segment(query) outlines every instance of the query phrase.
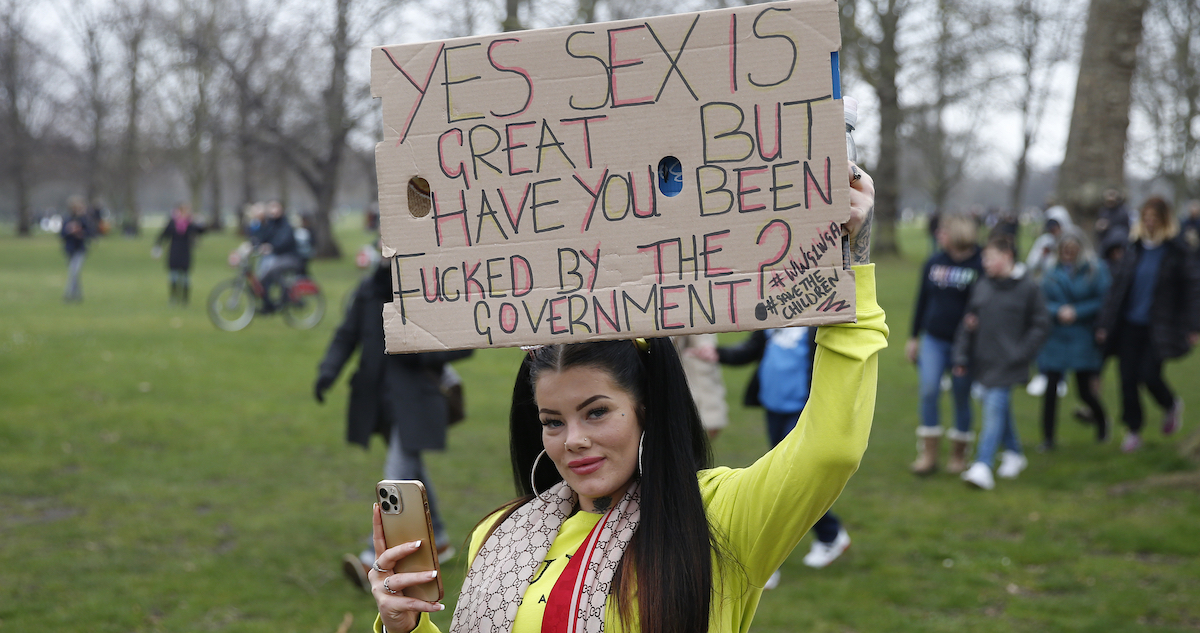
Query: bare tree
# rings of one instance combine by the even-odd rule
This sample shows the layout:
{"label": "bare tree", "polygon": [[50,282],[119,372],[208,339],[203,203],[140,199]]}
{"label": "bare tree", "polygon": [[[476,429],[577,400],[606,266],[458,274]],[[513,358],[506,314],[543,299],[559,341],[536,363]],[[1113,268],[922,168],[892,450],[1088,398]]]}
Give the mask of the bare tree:
{"label": "bare tree", "polygon": [[1091,0],[1082,50],[1074,104],[1065,154],[1059,174],[1057,197],[1078,219],[1095,220],[1103,190],[1111,187],[1123,188],[1125,180],[1125,152],[1131,100],[1131,84],[1142,34],[1143,15],[1149,0]]}
{"label": "bare tree", "polygon": [[900,129],[904,116],[899,100],[898,77],[901,67],[900,50],[898,41],[901,19],[908,9],[909,0],[845,0],[842,6],[841,19],[844,63],[872,88],[879,102],[880,130],[878,163],[870,167],[876,187],[875,225],[872,242],[873,251],[882,254],[898,253],[895,234],[900,194]]}
{"label": "bare tree", "polygon": [[[981,60],[996,47],[992,18],[987,7],[970,0],[935,0],[926,8],[932,11],[932,19],[925,22],[927,32],[920,33],[908,66],[919,72],[912,81],[920,86],[916,92],[927,98],[909,105],[912,133],[907,140],[910,148],[918,150],[922,158],[922,183],[936,209],[942,211],[950,194],[962,180],[979,149],[977,130],[982,112],[982,97],[996,77]],[[948,120],[953,113],[961,123],[953,127]]]}
{"label": "bare tree", "polygon": [[70,26],[83,54],[84,67],[71,73],[76,93],[75,103],[87,135],[83,140],[85,195],[89,201],[97,201],[103,192],[104,161],[108,131],[106,127],[109,115],[113,108],[113,98],[111,89],[112,69],[107,40],[109,16],[93,5],[79,0],[74,0],[63,10],[63,21]]}
{"label": "bare tree", "polygon": [[1172,187],[1176,205],[1181,206],[1190,198],[1200,197],[1200,59],[1200,0],[1152,0],[1146,15],[1146,38],[1142,44],[1138,69],[1134,79],[1134,104],[1150,123],[1151,135],[1149,144],[1153,150],[1152,168],[1156,178],[1168,182]]}
{"label": "bare tree", "polygon": [[4,160],[4,171],[14,188],[18,236],[31,235],[32,221],[30,196],[33,185],[33,167],[42,131],[48,128],[57,109],[47,88],[52,83],[51,74],[55,65],[49,62],[50,54],[34,41],[27,14],[22,3],[10,0],[0,7],[0,113],[6,150],[0,160]]}
{"label": "bare tree", "polygon": [[1009,206],[1017,211],[1021,208],[1028,172],[1028,155],[1038,136],[1047,105],[1055,95],[1052,75],[1059,65],[1068,60],[1070,53],[1069,42],[1074,39],[1076,19],[1070,13],[1070,3],[1053,0],[1018,0],[1009,15],[1008,40],[1004,49],[1017,57],[1020,65],[1013,82],[1006,82],[1005,89],[1014,88],[1013,107],[1019,114],[1021,121],[1021,145],[1015,165],[1014,176],[1009,198]]}
{"label": "bare tree", "polygon": [[[184,174],[191,207],[198,212],[203,208],[205,189],[211,187],[219,154],[218,108],[215,69],[215,52],[218,40],[217,17],[226,8],[220,0],[192,0],[180,3],[172,14],[161,16],[170,34],[171,47],[178,56],[172,72],[178,85],[170,91],[174,107],[174,141],[177,148],[177,163]],[[221,229],[220,199],[209,200],[212,205],[210,225]]]}
{"label": "bare tree", "polygon": [[325,31],[311,35],[311,41],[323,41],[328,45],[326,74],[318,95],[304,94],[302,82],[293,84],[294,92],[280,92],[272,97],[280,107],[265,106],[261,128],[266,141],[274,147],[279,157],[309,190],[317,203],[311,225],[315,256],[333,258],[340,256],[340,249],[333,236],[331,218],[340,175],[347,149],[347,138],[371,104],[368,82],[347,75],[347,61],[352,51],[362,43],[372,25],[378,23],[384,14],[395,7],[395,0],[334,0],[331,26]]}
{"label": "bare tree", "polygon": [[125,102],[125,124],[122,136],[118,172],[120,201],[123,206],[122,228],[128,234],[137,234],[140,230],[140,208],[138,198],[138,188],[141,172],[141,151],[139,130],[144,89],[141,77],[145,61],[143,56],[153,12],[148,0],[118,0],[115,6],[113,22],[114,31],[122,46],[124,54],[124,79],[126,83]]}

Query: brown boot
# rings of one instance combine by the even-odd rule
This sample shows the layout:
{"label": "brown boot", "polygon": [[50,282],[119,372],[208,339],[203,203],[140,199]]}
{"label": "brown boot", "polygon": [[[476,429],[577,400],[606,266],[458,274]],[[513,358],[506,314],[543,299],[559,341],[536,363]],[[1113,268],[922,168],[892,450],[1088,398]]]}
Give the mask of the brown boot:
{"label": "brown boot", "polygon": [[969,441],[960,439],[951,439],[951,444],[952,452],[946,467],[946,471],[951,474],[960,474],[967,468],[966,457]]}
{"label": "brown boot", "polygon": [[911,467],[911,471],[916,475],[923,476],[936,472],[937,468],[937,460],[940,442],[940,435],[936,436],[926,436],[920,437],[918,458],[914,462]]}

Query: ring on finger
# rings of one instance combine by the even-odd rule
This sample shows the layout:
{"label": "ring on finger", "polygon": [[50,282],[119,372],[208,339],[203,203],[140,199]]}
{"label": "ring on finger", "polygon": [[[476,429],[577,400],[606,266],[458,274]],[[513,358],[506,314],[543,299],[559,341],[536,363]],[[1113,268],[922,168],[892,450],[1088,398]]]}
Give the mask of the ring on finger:
{"label": "ring on finger", "polygon": [[383,585],[386,591],[390,594],[394,595],[398,593],[397,591],[391,589],[388,583],[389,579],[390,581],[391,576],[384,579]]}
{"label": "ring on finger", "polygon": [[862,175],[860,171],[855,165],[851,167],[852,174],[851,181],[857,181],[861,179]]}
{"label": "ring on finger", "polygon": [[392,573],[392,570],[380,568],[377,560],[373,562],[372,567],[373,570],[382,573],[388,574]]}

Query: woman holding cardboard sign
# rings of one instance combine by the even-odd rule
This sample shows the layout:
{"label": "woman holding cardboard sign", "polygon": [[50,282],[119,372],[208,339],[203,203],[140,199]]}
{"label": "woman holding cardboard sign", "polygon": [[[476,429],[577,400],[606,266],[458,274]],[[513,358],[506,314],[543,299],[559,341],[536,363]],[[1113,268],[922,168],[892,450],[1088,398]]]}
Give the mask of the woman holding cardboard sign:
{"label": "woman holding cardboard sign", "polygon": [[[878,351],[886,346],[887,327],[875,297],[874,267],[868,261],[874,191],[871,179],[851,165],[851,220],[845,225],[857,276],[857,322],[820,328],[810,402],[793,433],[754,464],[744,469],[708,468],[709,449],[676,352],[668,340],[606,341],[531,348],[518,373],[510,416],[512,467],[520,497],[481,521],[471,538],[469,571],[458,601],[450,631],[584,632],[623,631],[698,633],[747,631],[766,581],[818,518],[834,503],[865,451],[874,410]],[[431,573],[395,574],[389,570],[416,548],[410,543],[384,550],[378,506],[374,522],[377,559],[370,577],[380,614],[375,630],[396,633],[437,631],[425,613],[442,610],[445,606],[404,596],[404,588],[429,581]]]}

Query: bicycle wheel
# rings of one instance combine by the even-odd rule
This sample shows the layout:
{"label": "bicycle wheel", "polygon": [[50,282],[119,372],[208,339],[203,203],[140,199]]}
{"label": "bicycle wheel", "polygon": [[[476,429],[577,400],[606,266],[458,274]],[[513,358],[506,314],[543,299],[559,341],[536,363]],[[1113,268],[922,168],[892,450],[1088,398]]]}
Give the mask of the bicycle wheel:
{"label": "bicycle wheel", "polygon": [[253,319],[255,312],[255,298],[244,280],[240,278],[235,278],[218,283],[210,293],[207,304],[209,317],[213,324],[220,329],[227,331],[238,331],[245,328]]}
{"label": "bicycle wheel", "polygon": [[319,287],[314,281],[306,277],[298,277],[285,282],[286,295],[283,307],[283,315],[285,322],[292,327],[299,329],[311,329],[321,322],[325,311],[325,299]]}

